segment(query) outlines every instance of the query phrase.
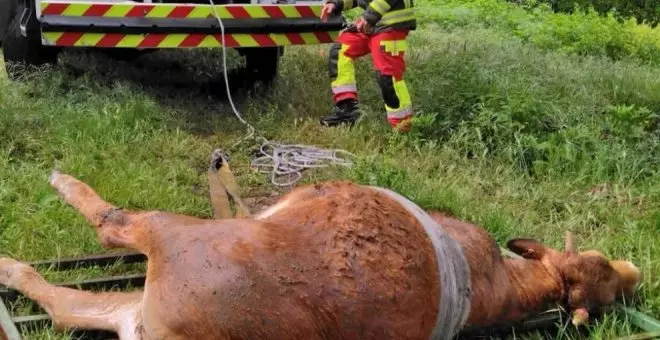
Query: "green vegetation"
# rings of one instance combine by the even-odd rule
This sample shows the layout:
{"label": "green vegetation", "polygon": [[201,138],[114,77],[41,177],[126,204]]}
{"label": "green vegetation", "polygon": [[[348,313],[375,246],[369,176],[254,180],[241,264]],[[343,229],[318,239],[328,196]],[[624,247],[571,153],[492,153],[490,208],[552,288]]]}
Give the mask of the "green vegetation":
{"label": "green vegetation", "polygon": [[585,13],[570,14],[554,13],[547,5],[543,4],[528,9],[515,4],[496,0],[427,0],[421,5],[424,10],[420,11],[423,22],[431,22],[439,24],[442,28],[451,29],[458,27],[481,27],[501,31],[508,36],[512,35],[532,44],[540,49],[565,52],[573,54],[595,56],[607,56],[614,60],[631,59],[655,65],[660,65],[660,30],[654,29],[646,25],[637,25],[635,19],[629,19],[620,24],[612,15],[602,16],[592,10]]}
{"label": "green vegetation", "polygon": [[531,5],[539,3],[546,3],[551,5],[554,11],[561,12],[573,13],[578,10],[586,8],[592,8],[600,14],[614,14],[619,18],[635,18],[641,23],[648,23],[656,26],[660,21],[660,7],[655,0],[639,0],[635,1],[625,0],[537,0],[520,0],[520,2]]}
{"label": "green vegetation", "polygon": [[[330,93],[326,73],[327,46],[288,48],[277,89],[254,96],[238,90],[234,95],[247,119],[268,139],[343,148],[360,156],[356,168],[308,172],[304,182],[340,177],[393,188],[429,209],[440,209],[486,227],[500,244],[513,237],[534,237],[560,248],[565,230],[573,231],[581,249],[599,249],[609,256],[631,259],[645,274],[638,309],[660,318],[660,246],[656,241],[660,226],[660,31],[590,14],[554,14],[539,7],[528,11],[511,4],[492,0],[422,0],[420,30],[412,35],[408,79],[420,115],[414,132],[406,136],[391,132],[382,111],[380,97],[368,57],[358,64],[358,82],[367,114],[355,129],[322,129],[316,120],[330,110]],[[200,216],[211,216],[204,173],[210,153],[216,147],[227,148],[246,133],[223,99],[220,51],[167,51],[144,56],[132,65],[74,52],[62,56],[59,68],[19,84],[0,77],[0,249],[4,253],[26,260],[101,252],[93,231],[81,216],[63,204],[47,184],[48,173],[56,165],[93,186],[102,196],[116,204],[133,209],[158,209]],[[248,171],[249,155],[258,142],[249,140],[231,152],[233,167],[243,188],[268,188],[268,177]],[[610,339],[635,332],[622,315],[612,313],[592,326],[591,339]],[[556,338],[583,339],[568,326]],[[34,332],[29,339],[51,339],[59,332]],[[85,73],[71,65],[81,62]],[[523,339],[545,338],[540,333]]]}

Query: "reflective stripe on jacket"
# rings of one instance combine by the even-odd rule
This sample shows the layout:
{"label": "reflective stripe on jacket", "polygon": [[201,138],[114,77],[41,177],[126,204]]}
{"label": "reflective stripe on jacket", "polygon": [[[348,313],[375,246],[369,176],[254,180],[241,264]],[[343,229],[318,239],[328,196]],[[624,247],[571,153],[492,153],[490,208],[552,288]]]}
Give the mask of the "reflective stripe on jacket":
{"label": "reflective stripe on jacket", "polygon": [[378,32],[391,29],[412,30],[416,30],[416,20],[414,10],[415,10],[413,0],[329,0],[326,2],[335,4],[335,13],[338,14],[342,12],[356,7],[360,7],[364,9],[363,18],[374,28],[374,32]]}

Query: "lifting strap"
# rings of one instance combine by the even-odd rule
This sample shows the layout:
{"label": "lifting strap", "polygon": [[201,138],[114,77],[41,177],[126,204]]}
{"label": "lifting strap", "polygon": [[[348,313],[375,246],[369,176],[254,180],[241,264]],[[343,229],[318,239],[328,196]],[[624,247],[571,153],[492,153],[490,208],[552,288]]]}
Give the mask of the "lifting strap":
{"label": "lifting strap", "polygon": [[209,188],[209,193],[215,219],[234,218],[231,207],[229,195],[234,202],[236,211],[235,218],[246,218],[250,216],[250,210],[240,197],[240,188],[229,166],[228,161],[229,157],[222,151],[216,148],[211,155],[210,165],[207,173],[207,177]]}

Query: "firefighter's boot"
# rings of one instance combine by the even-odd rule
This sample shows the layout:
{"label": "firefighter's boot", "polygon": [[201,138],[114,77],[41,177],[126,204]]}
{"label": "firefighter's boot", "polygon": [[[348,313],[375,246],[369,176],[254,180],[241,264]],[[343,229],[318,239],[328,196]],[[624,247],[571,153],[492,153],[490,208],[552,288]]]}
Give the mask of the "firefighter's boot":
{"label": "firefighter's boot", "polygon": [[325,126],[331,127],[336,126],[342,124],[347,124],[352,127],[361,115],[360,109],[359,111],[358,101],[354,99],[347,99],[336,104],[331,115],[325,116],[320,119],[320,123]]}

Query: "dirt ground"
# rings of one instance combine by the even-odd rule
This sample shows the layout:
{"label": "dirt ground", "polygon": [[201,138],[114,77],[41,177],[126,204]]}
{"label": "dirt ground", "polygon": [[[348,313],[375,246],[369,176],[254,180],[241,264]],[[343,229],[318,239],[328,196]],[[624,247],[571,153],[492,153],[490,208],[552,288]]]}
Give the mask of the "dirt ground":
{"label": "dirt ground", "polygon": [[252,214],[257,213],[261,211],[274,204],[285,192],[278,192],[274,190],[269,192],[262,190],[255,190],[254,192],[250,192],[248,195],[241,197],[245,203],[249,208]]}

